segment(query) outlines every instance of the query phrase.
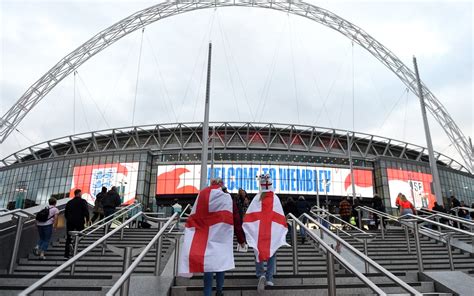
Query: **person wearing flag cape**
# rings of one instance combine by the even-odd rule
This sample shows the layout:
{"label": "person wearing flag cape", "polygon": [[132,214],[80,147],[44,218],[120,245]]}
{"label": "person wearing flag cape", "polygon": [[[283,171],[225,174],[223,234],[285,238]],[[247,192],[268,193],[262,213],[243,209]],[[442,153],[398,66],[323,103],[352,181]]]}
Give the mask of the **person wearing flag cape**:
{"label": "person wearing flag cape", "polygon": [[239,213],[236,205],[233,201],[229,193],[224,192],[222,178],[211,179],[211,185],[201,190],[195,202],[190,215],[185,225],[183,242],[180,254],[178,270],[178,276],[191,277],[193,273],[203,273],[204,286],[203,291],[205,296],[210,296],[212,292],[213,278],[214,273],[216,273],[216,296],[222,295],[224,280],[224,272],[235,268],[233,250],[233,241],[234,231],[241,248],[245,247],[245,238]]}
{"label": "person wearing flag cape", "polygon": [[[273,274],[275,270],[275,254],[278,248],[282,246],[290,246],[286,243],[287,223],[280,200],[274,192],[271,176],[267,174],[263,174],[259,178],[260,191],[253,199],[248,208],[243,220],[243,228],[248,245],[254,249],[256,260],[256,273],[258,280],[257,290],[260,292],[264,290],[266,286],[273,286]],[[267,264],[267,268],[265,273],[264,266],[265,261]]]}

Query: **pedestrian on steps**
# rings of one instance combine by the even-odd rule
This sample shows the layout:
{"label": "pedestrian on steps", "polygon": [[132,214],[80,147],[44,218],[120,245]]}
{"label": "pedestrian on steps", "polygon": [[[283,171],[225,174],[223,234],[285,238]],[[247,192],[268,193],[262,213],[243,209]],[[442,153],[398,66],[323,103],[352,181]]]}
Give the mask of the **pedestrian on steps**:
{"label": "pedestrian on steps", "polygon": [[342,200],[339,205],[339,214],[342,220],[346,222],[347,224],[342,225],[342,228],[344,229],[348,229],[352,228],[348,225],[350,222],[350,220],[352,212],[352,206],[347,199],[347,197],[343,195]]}
{"label": "pedestrian on steps", "polygon": [[[296,201],[296,205],[298,212],[298,218],[304,214],[309,214],[310,210],[310,206],[308,202],[305,200],[304,196],[299,196],[297,203]],[[305,244],[306,238],[306,232],[304,228],[305,227],[300,227],[300,232],[301,240],[302,244]],[[303,217],[302,216],[301,220],[306,226],[307,221],[307,217]]]}
{"label": "pedestrian on steps", "polygon": [[121,205],[121,200],[120,196],[117,192],[117,190],[115,186],[113,186],[102,199],[102,204],[104,212],[105,217],[109,217],[113,215],[115,212],[117,207]]}
{"label": "pedestrian on steps", "polygon": [[39,240],[34,250],[35,255],[39,256],[42,261],[46,259],[45,255],[44,255],[48,248],[53,232],[57,227],[59,211],[56,207],[57,200],[54,198],[50,198],[48,201],[49,206],[48,207],[48,216],[46,221],[38,221],[36,222],[38,230],[39,236]]}
{"label": "pedestrian on steps", "polygon": [[81,194],[81,189],[76,189],[74,192],[74,197],[66,204],[65,211],[67,238],[66,237],[65,252],[64,257],[69,260],[70,252],[71,238],[70,231],[82,231],[89,220],[89,211],[88,206],[86,200],[82,199]]}
{"label": "pedestrian on steps", "polygon": [[402,194],[400,198],[399,204],[400,210],[400,216],[402,217],[409,214],[416,215],[416,210],[412,203],[409,201],[408,200],[404,194]]}
{"label": "pedestrian on steps", "polygon": [[94,223],[98,218],[98,220],[102,220],[104,217],[104,212],[102,203],[102,199],[106,196],[107,190],[107,188],[106,187],[102,187],[101,192],[99,192],[96,196],[95,202],[94,204],[94,208],[93,212],[94,214],[91,220],[91,223]]}

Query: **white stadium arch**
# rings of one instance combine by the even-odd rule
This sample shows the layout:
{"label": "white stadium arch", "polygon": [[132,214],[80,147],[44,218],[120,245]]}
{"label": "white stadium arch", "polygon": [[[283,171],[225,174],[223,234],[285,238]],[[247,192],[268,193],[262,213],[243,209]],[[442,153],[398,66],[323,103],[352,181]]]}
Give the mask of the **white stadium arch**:
{"label": "white stadium arch", "polygon": [[[412,92],[418,96],[416,79],[414,72],[403,63],[389,50],[359,27],[329,11],[308,3],[297,1],[267,0],[196,0],[184,1],[176,0],[158,4],[139,11],[123,19],[100,32],[63,58],[32,85],[27,90],[9,110],[0,118],[0,144],[5,140],[32,108],[62,80],[96,54],[100,52],[121,38],[137,30],[161,19],[183,13],[201,9],[224,7],[248,7],[265,8],[305,17],[339,32],[368,51],[398,77]],[[471,145],[445,108],[423,82],[422,89],[426,106],[431,113],[442,127],[461,156],[470,172],[474,173],[474,157]]]}

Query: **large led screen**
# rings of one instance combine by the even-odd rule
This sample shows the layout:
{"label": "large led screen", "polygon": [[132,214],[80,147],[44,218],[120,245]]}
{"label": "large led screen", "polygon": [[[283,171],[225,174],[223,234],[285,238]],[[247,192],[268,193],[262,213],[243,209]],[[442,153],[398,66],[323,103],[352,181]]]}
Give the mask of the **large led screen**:
{"label": "large led screen", "polygon": [[[264,173],[268,173],[272,176],[274,189],[277,193],[288,194],[314,195],[318,192],[323,195],[343,196],[352,195],[351,177],[349,169],[301,166],[281,166],[221,164],[214,166],[214,176],[222,178],[229,192],[236,193],[240,187],[250,193],[258,193],[258,185],[256,176]],[[156,194],[188,194],[197,193],[200,186],[200,165],[160,165],[157,170],[157,181]],[[356,194],[365,197],[373,197],[373,190],[372,171],[368,170],[354,169],[354,181],[356,190]],[[208,179],[211,175],[211,169],[208,165]]]}
{"label": "large led screen", "polygon": [[416,208],[427,207],[432,208],[436,200],[435,195],[431,192],[432,175],[430,174],[417,172],[398,169],[389,169],[387,171],[391,204],[392,207],[396,207],[395,203],[397,195],[401,193],[405,195],[409,201],[411,201]]}
{"label": "large led screen", "polygon": [[78,188],[82,190],[82,196],[89,204],[94,205],[95,197],[101,190],[102,186],[106,186],[109,190],[112,186],[116,186],[118,192],[122,198],[122,202],[126,204],[133,203],[136,195],[139,162],[135,162],[133,163],[114,163],[93,165],[79,166],[74,167],[73,178],[70,195],[72,198],[74,189]]}

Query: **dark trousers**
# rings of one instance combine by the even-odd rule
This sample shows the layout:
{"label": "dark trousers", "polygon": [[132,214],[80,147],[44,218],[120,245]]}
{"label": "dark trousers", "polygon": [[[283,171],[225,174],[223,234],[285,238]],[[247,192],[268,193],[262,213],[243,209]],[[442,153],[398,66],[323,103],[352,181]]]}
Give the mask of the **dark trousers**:
{"label": "dark trousers", "polygon": [[105,207],[103,208],[104,212],[104,216],[107,217],[108,217],[114,214],[116,210],[115,208],[109,207]]}
{"label": "dark trousers", "polygon": [[69,231],[82,231],[84,228],[84,223],[80,224],[72,224],[67,223],[66,225],[67,233],[65,248],[65,252],[64,256],[67,257],[71,256],[70,255],[71,246],[71,236],[69,233]]}
{"label": "dark trousers", "polygon": [[104,214],[98,212],[94,212],[94,214],[91,220],[92,223],[94,223],[97,219],[102,220],[104,218]]}

